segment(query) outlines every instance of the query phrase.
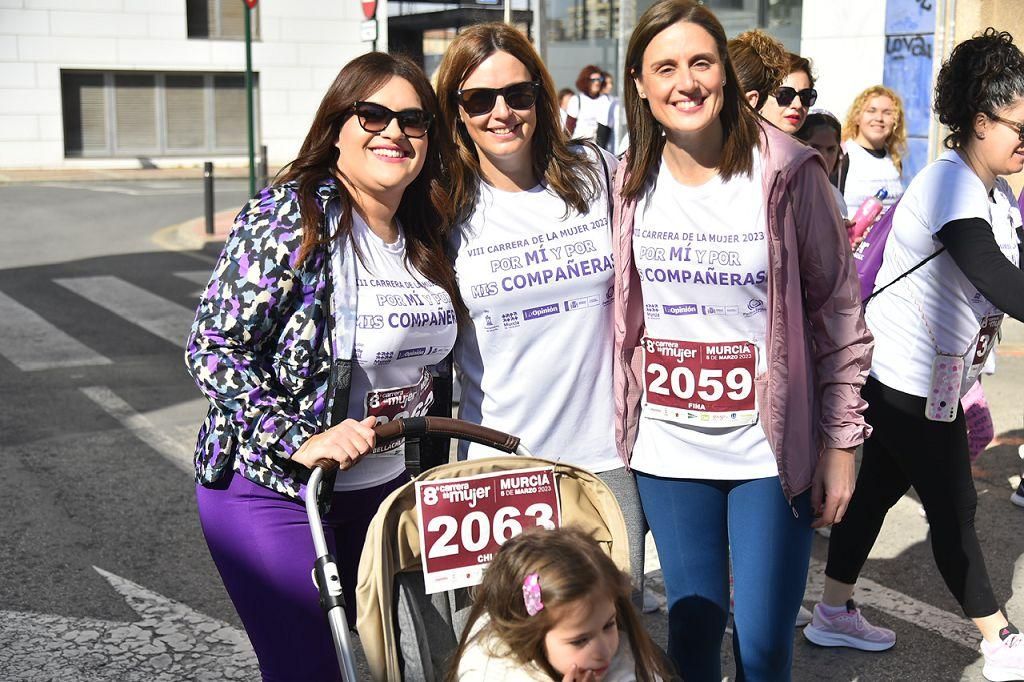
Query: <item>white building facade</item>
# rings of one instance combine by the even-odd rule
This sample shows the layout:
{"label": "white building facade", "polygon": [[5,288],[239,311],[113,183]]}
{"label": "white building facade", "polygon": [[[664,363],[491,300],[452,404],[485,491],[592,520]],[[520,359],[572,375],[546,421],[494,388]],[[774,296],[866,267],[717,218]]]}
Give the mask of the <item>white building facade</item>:
{"label": "white building facade", "polygon": [[[0,168],[116,167],[191,165],[210,159],[241,163],[248,154],[242,0],[0,0]],[[256,145],[267,145],[271,162],[286,162],[295,154],[325,91],[345,62],[369,49],[370,44],[359,39],[363,15],[358,1],[264,0],[252,14],[252,58],[255,77]]]}
{"label": "white building facade", "polygon": [[[211,159],[221,164],[246,162],[247,142],[242,0],[0,0],[0,168],[187,166]],[[909,176],[937,152],[941,134],[929,111],[933,74],[954,43],[991,23],[1021,23],[1018,0],[703,0],[721,19],[730,36],[757,26],[780,38],[789,49],[812,59],[817,76],[818,104],[842,118],[858,91],[882,82],[905,96],[910,139]],[[295,156],[320,100],[343,63],[375,47],[406,52],[433,70],[448,42],[463,25],[502,18],[502,0],[376,1],[377,42],[361,40],[365,12],[361,0],[260,0],[252,16],[257,146],[266,144],[271,165],[287,162]],[[512,0],[512,21],[528,32],[548,62],[558,87],[571,87],[581,67],[591,62],[616,75],[615,92],[622,93],[622,62],[632,25],[653,0]]]}

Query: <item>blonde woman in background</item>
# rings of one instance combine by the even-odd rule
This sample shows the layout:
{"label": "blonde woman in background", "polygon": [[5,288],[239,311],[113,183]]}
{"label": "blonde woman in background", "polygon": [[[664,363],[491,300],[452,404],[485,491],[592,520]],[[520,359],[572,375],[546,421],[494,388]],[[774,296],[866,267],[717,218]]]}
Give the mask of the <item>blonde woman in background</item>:
{"label": "blonde woman in background", "polygon": [[888,208],[903,195],[902,158],[906,150],[905,116],[901,98],[893,90],[881,85],[874,85],[861,92],[850,107],[843,128],[845,158],[841,176],[845,180],[840,188],[846,200],[848,215],[854,215],[863,202],[884,188],[888,194],[882,202]]}

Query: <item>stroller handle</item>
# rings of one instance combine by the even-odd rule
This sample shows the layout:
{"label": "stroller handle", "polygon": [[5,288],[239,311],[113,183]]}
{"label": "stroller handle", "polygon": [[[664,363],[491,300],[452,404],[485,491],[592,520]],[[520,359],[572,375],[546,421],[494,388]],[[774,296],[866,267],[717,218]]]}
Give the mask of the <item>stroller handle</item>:
{"label": "stroller handle", "polygon": [[[378,446],[403,437],[444,436],[476,443],[511,454],[516,454],[522,450],[519,438],[499,431],[465,421],[445,417],[428,416],[393,420],[375,427],[376,442]],[[338,467],[338,461],[322,457],[313,464],[325,473],[332,471]]]}

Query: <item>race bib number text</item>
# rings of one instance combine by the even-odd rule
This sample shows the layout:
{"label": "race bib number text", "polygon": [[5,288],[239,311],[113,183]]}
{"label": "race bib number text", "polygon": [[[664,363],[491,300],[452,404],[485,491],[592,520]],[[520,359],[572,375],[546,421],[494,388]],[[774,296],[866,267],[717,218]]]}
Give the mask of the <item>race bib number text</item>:
{"label": "race bib number text", "polygon": [[748,341],[709,343],[646,338],[642,342],[644,353],[644,414],[649,417],[690,425],[714,428],[722,428],[757,422],[754,386],[756,366],[756,346]]}
{"label": "race bib number text", "polygon": [[553,529],[561,524],[559,501],[553,468],[548,467],[478,475],[469,477],[416,483],[417,510],[420,518],[420,536],[424,577],[427,594],[479,584],[484,570],[500,546],[526,529],[536,526]]}

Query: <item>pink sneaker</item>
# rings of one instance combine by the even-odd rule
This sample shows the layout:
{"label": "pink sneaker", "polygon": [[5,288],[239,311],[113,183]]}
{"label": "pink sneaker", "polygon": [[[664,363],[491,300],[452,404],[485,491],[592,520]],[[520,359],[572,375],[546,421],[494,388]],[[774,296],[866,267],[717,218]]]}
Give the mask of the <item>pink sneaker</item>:
{"label": "pink sneaker", "polygon": [[993,643],[983,640],[980,647],[985,659],[983,674],[986,680],[993,682],[1005,682],[1024,679],[1024,636],[1015,631],[1011,632],[1009,627],[1000,632],[1001,642]]}
{"label": "pink sneaker", "polygon": [[892,648],[896,641],[896,634],[891,630],[869,624],[851,599],[847,601],[845,610],[830,616],[825,614],[821,603],[815,605],[811,622],[803,631],[804,637],[809,641],[820,646],[845,646],[865,651],[883,651]]}

